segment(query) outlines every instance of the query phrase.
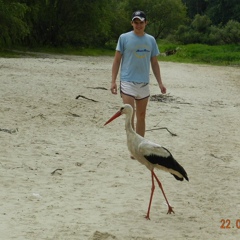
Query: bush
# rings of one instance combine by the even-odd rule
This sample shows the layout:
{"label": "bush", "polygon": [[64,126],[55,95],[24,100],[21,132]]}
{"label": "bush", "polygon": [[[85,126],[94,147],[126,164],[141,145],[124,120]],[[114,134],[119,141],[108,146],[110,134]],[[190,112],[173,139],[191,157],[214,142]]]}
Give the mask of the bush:
{"label": "bush", "polygon": [[222,36],[221,29],[215,26],[211,26],[209,30],[208,39],[207,43],[211,45],[220,45],[224,44],[224,42],[222,38]]}
{"label": "bush", "polygon": [[236,21],[230,20],[225,26],[222,30],[221,32],[224,43],[231,44],[239,44],[240,42],[240,23]]}
{"label": "bush", "polygon": [[211,21],[209,17],[205,16],[207,15],[202,16],[198,14],[197,14],[193,20],[191,24],[191,27],[198,32],[205,33],[206,33],[211,25]]}
{"label": "bush", "polygon": [[222,25],[217,26],[211,25],[211,22],[209,18],[205,16],[196,15],[192,23],[188,26],[183,25],[179,26],[177,31],[175,33],[175,40],[176,40],[184,44],[196,43],[213,45],[230,44],[240,44],[240,23],[236,21],[231,20],[224,26],[220,26]]}

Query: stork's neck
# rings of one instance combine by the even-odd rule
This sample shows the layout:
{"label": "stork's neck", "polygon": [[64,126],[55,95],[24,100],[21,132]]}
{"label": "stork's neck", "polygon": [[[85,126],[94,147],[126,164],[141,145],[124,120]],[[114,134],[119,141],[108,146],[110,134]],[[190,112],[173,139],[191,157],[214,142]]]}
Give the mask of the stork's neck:
{"label": "stork's neck", "polygon": [[128,135],[130,133],[135,133],[134,129],[133,131],[132,122],[132,118],[133,112],[132,112],[128,114],[126,114],[125,123],[125,129]]}

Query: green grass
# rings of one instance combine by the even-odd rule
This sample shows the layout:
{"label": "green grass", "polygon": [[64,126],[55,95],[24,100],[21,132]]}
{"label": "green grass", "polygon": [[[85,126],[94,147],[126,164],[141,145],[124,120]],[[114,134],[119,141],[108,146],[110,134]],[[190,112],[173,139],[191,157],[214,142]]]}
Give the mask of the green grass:
{"label": "green grass", "polygon": [[[167,42],[163,41],[159,41],[158,44],[161,53],[165,52],[169,50],[178,50],[175,54],[168,56],[164,56],[162,54],[157,58],[161,61],[166,61],[184,63],[209,64],[214,65],[236,66],[240,66],[240,45],[232,45],[212,46],[201,44],[197,44],[181,45]],[[4,51],[0,49],[0,57],[21,57],[27,55],[33,56],[37,56],[37,53],[62,54],[70,55],[89,56],[112,56],[113,58],[115,52],[114,47],[110,46],[106,48],[81,48],[73,47],[57,48],[49,47],[29,49],[17,48],[18,51],[4,50]]]}
{"label": "green grass", "polygon": [[157,43],[162,54],[168,50],[178,49],[177,50],[176,54],[168,56],[159,55],[159,61],[168,61],[174,62],[193,63],[203,64],[222,65],[231,65],[240,66],[240,45],[231,45],[213,46],[198,44],[180,45],[161,42]]}
{"label": "green grass", "polygon": [[62,48],[46,47],[37,47],[29,49],[29,48],[18,47],[13,50],[5,50],[7,49],[1,50],[0,48],[0,57],[10,57],[8,58],[14,57],[33,56],[37,56],[42,53],[51,54],[57,54],[61,55],[61,54],[65,55],[94,56],[114,56],[115,51],[109,48],[87,48],[67,47]]}
{"label": "green grass", "polygon": [[112,56],[114,55],[114,51],[110,49],[106,48],[93,48],[71,47],[59,48],[48,47],[44,48],[34,48],[34,52],[42,52],[56,54],[63,54],[72,55],[89,56]]}
{"label": "green grass", "polygon": [[5,58],[15,58],[20,56],[20,54],[10,50],[7,50],[3,49],[5,50],[0,49],[0,57]]}

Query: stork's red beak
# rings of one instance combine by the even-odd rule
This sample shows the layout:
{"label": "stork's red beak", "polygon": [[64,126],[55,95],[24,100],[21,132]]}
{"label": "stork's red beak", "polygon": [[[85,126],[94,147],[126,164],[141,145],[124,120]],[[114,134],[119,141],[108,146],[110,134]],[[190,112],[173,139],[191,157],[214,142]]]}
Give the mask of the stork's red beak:
{"label": "stork's red beak", "polygon": [[121,114],[121,111],[119,111],[111,117],[104,125],[105,126],[106,125],[118,117],[121,116],[122,112]]}

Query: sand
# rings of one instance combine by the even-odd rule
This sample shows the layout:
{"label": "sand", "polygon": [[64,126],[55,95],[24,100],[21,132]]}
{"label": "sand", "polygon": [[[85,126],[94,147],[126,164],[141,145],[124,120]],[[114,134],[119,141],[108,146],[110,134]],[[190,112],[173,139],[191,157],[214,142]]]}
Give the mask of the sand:
{"label": "sand", "polygon": [[[239,128],[240,110],[240,69],[236,67],[227,67],[160,62],[162,77],[168,92],[160,101],[149,101],[147,112],[147,131],[145,137],[168,148],[180,164],[186,169],[190,181],[179,182],[168,173],[156,170],[157,175],[162,183],[169,201],[174,208],[175,214],[167,215],[167,207],[160,190],[156,187],[149,221],[145,219],[151,188],[151,176],[149,170],[135,160],[130,159],[126,144],[126,136],[124,128],[124,115],[105,127],[104,124],[122,105],[121,97],[110,94],[111,68],[113,57],[91,57],[43,55],[39,57],[20,58],[14,59],[0,58],[0,179],[1,184],[0,201],[0,227],[1,239],[46,239],[115,240],[204,239],[238,239],[240,235],[240,132]],[[151,95],[159,95],[160,90],[151,72]],[[172,135],[160,127],[165,127],[177,136]]]}

